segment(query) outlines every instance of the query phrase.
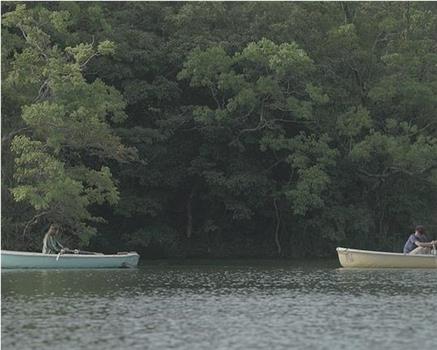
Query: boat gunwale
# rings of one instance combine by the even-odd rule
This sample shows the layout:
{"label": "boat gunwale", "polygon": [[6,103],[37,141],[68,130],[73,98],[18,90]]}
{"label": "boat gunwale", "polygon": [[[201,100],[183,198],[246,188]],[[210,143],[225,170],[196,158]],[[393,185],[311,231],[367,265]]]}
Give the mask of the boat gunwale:
{"label": "boat gunwale", "polygon": [[55,258],[60,257],[67,258],[65,257],[71,258],[69,257],[76,258],[118,258],[122,259],[128,257],[140,256],[137,252],[129,252],[125,254],[74,254],[69,253],[65,254],[47,254],[36,252],[25,252],[19,251],[1,250],[1,255],[15,255],[29,257],[36,257]]}
{"label": "boat gunwale", "polygon": [[414,258],[425,258],[436,259],[437,255],[429,254],[416,254],[412,255],[403,253],[385,252],[377,251],[362,250],[350,248],[337,247],[336,249],[337,253],[356,253],[372,255],[385,255],[401,257]]}

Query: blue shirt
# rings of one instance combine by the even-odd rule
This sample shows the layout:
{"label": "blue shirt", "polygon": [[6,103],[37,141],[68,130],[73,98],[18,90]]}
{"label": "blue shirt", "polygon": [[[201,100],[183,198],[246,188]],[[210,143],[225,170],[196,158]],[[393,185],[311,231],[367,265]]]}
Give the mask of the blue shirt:
{"label": "blue shirt", "polygon": [[421,242],[430,242],[430,241],[425,234],[418,236],[420,235],[411,234],[405,244],[403,252],[406,254],[410,253],[413,250],[418,247],[415,243],[416,241]]}

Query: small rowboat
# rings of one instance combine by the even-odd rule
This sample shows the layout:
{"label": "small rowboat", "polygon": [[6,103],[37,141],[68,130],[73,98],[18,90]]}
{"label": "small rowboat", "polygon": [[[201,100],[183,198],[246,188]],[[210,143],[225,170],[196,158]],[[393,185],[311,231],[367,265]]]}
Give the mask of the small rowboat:
{"label": "small rowboat", "polygon": [[2,269],[56,269],[79,268],[117,268],[136,267],[139,260],[139,255],[135,252],[118,253],[113,255],[97,254],[48,254],[28,252],[1,250],[1,265]]}
{"label": "small rowboat", "polygon": [[437,255],[432,254],[426,255],[411,255],[400,253],[381,252],[352,249],[338,247],[337,251],[340,263],[344,268],[437,268]]}

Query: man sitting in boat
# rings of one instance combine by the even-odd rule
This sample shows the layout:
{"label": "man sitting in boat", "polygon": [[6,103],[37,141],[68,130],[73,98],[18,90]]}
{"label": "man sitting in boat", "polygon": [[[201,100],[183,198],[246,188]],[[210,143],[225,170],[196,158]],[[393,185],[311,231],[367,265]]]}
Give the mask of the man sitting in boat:
{"label": "man sitting in boat", "polygon": [[49,230],[44,237],[43,242],[43,246],[42,253],[47,254],[56,254],[60,252],[64,247],[57,241],[56,236],[59,230],[59,228],[56,224],[52,224],[49,229]]}
{"label": "man sitting in boat", "polygon": [[76,249],[70,249],[62,245],[56,238],[59,232],[59,226],[55,224],[52,224],[49,229],[49,230],[44,237],[43,242],[43,246],[42,253],[47,254],[70,254],[93,255],[102,255],[102,253],[93,252]]}
{"label": "man sitting in boat", "polygon": [[429,240],[425,233],[425,228],[420,225],[415,228],[415,233],[410,235],[404,247],[404,254],[430,254],[433,247],[437,245],[437,241],[433,241]]}

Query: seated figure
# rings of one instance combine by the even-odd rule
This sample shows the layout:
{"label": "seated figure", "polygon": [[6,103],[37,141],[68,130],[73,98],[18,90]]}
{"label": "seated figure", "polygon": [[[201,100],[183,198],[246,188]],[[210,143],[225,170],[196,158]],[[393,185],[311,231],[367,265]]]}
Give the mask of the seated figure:
{"label": "seated figure", "polygon": [[43,242],[43,246],[42,253],[47,254],[56,254],[60,252],[64,247],[57,241],[56,236],[59,230],[59,228],[56,224],[52,224],[44,237]]}
{"label": "seated figure", "polygon": [[432,249],[437,245],[437,241],[432,241],[427,237],[425,233],[425,228],[420,225],[415,228],[415,233],[411,234],[406,242],[403,250],[404,254],[430,254]]}

